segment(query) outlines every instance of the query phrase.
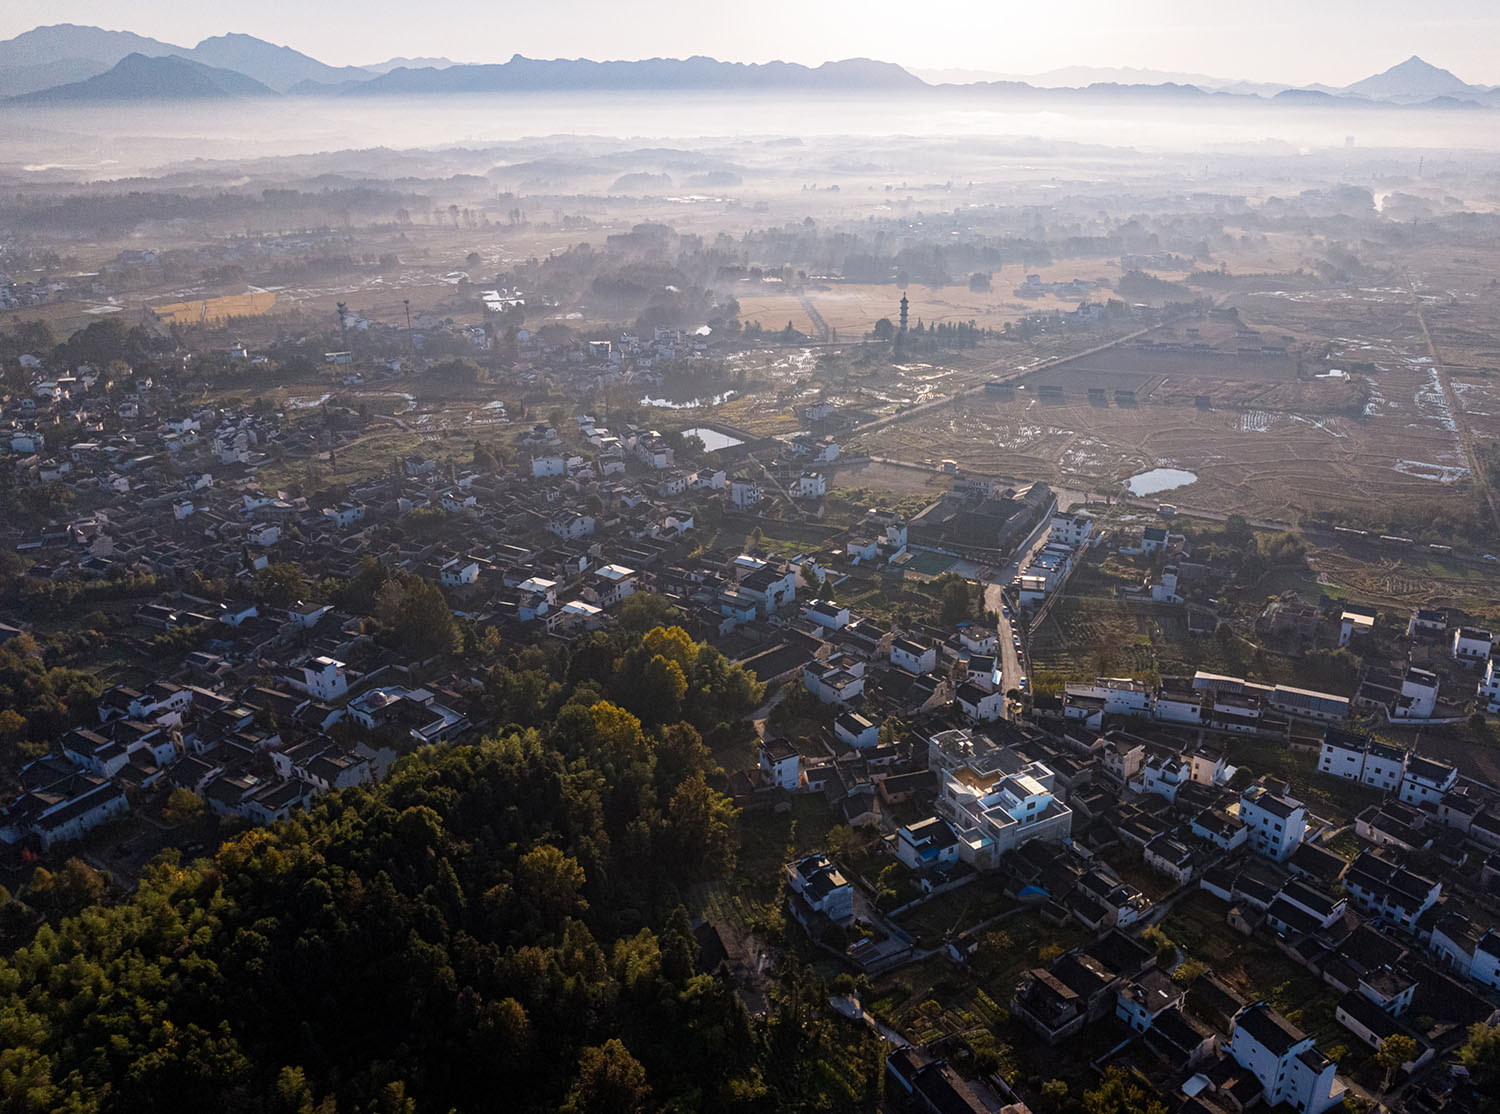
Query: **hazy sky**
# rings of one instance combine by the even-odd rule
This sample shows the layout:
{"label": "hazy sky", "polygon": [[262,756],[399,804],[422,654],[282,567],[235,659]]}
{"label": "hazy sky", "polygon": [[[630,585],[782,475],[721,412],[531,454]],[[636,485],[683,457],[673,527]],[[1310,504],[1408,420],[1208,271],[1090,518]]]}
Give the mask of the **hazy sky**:
{"label": "hazy sky", "polygon": [[738,61],[786,60],[810,63],[862,55],[927,69],[949,67],[1008,73],[1035,73],[1070,65],[1122,66],[1198,72],[1231,78],[1342,85],[1387,67],[1415,53],[1473,83],[1500,85],[1500,0],[822,0],[769,0],[733,5],[703,0],[545,0],[523,4],[497,0],[263,0],[235,6],[165,0],[4,0],[0,5],[0,39],[42,24],[69,22],[130,31],[185,45],[231,30],[253,34],[337,64],[372,62],[395,56],[441,55],[461,61],[501,61],[518,52],[533,57],[632,58],[702,54]]}

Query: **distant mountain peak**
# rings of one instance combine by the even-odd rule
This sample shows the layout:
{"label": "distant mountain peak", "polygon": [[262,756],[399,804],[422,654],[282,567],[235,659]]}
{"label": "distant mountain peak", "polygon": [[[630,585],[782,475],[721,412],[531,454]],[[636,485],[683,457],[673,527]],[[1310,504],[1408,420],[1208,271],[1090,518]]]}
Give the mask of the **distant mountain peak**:
{"label": "distant mountain peak", "polygon": [[1346,87],[1344,91],[1353,94],[1377,98],[1426,98],[1471,92],[1471,86],[1449,71],[1433,65],[1416,54],[1382,72]]}
{"label": "distant mountain peak", "polygon": [[26,94],[17,99],[36,102],[119,101],[209,99],[274,95],[273,90],[239,72],[210,66],[179,55],[149,56],[131,52],[106,72],[80,81]]}

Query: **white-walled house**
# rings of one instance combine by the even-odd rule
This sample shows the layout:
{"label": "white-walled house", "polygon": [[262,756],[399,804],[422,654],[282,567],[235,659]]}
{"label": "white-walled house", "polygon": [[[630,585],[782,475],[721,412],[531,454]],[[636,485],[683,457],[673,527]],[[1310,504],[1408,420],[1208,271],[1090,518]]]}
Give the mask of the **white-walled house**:
{"label": "white-walled house", "polygon": [[896,834],[895,852],[898,859],[911,870],[918,871],[951,866],[959,862],[959,841],[949,824],[942,817],[932,816],[910,825],[899,828]]}
{"label": "white-walled house", "polygon": [[1457,783],[1458,773],[1457,768],[1425,757],[1412,755],[1407,760],[1400,787],[1400,801],[1420,807],[1425,806],[1436,808]]}
{"label": "white-walled house", "polygon": [[1092,518],[1083,514],[1055,514],[1050,521],[1048,535],[1049,542],[1058,543],[1076,549],[1090,541],[1093,536],[1094,526]]}
{"label": "white-walled house", "polygon": [[1486,660],[1484,672],[1477,688],[1477,695],[1480,703],[1488,714],[1500,714],[1500,659],[1493,656]]}
{"label": "white-walled house", "polygon": [[862,715],[852,712],[845,712],[837,717],[834,723],[834,731],[836,738],[854,748],[859,749],[876,746],[879,738],[879,727],[875,722]]}
{"label": "white-walled house", "polygon": [[930,673],[936,666],[937,652],[935,647],[925,646],[905,638],[892,639],[889,652],[889,659],[892,664],[911,673],[918,674]]}
{"label": "white-walled house", "polygon": [[479,562],[471,558],[455,557],[444,563],[439,570],[440,581],[445,587],[456,588],[464,587],[477,583],[480,573]]}
{"label": "white-walled house", "polygon": [[851,622],[850,609],[846,606],[824,599],[816,599],[805,606],[802,613],[803,617],[827,630],[841,630]]}
{"label": "white-walled house", "polygon": [[331,702],[338,700],[348,693],[348,682],[345,663],[327,656],[319,656],[300,668],[300,676],[294,675],[288,678],[292,686],[320,701]]}
{"label": "white-walled house", "polygon": [[1006,700],[1005,695],[997,689],[986,687],[967,681],[958,686],[955,695],[955,701],[963,718],[970,723],[991,723],[999,721],[1004,715]]}
{"label": "white-walled house", "polygon": [[1306,836],[1306,809],[1300,802],[1276,792],[1266,785],[1260,783],[1247,787],[1240,797],[1240,818],[1248,833],[1248,840],[1252,851],[1278,862],[1285,861]]}
{"label": "white-walled house", "polygon": [[758,481],[737,477],[730,482],[729,486],[731,503],[736,509],[747,510],[759,504],[764,497],[764,491],[762,486]]}
{"label": "white-walled house", "polygon": [[788,882],[793,893],[804,901],[813,913],[821,914],[836,923],[842,923],[853,919],[853,887],[826,855],[812,855],[787,867]]}
{"label": "white-walled house", "polygon": [[1385,854],[1366,849],[1344,869],[1341,881],[1356,907],[1372,918],[1396,925],[1409,931],[1413,930],[1419,917],[1436,903],[1442,892],[1441,883],[1410,871]]}
{"label": "white-walled house", "polygon": [[616,564],[609,564],[596,569],[592,575],[591,582],[584,588],[583,595],[590,602],[601,608],[612,607],[635,593],[637,574],[635,570]]}
{"label": "white-walled house", "polygon": [[1451,654],[1454,660],[1464,663],[1480,663],[1489,657],[1493,649],[1493,635],[1489,630],[1473,627],[1461,627],[1454,631],[1451,646]]}
{"label": "white-walled house", "polygon": [[795,792],[801,785],[800,753],[786,740],[779,738],[761,740],[758,748],[759,766],[767,784],[779,789]]}
{"label": "white-walled house", "polygon": [[1403,675],[1400,693],[1393,714],[1396,718],[1425,719],[1434,715],[1439,691],[1439,678],[1435,673],[1414,667],[1408,667]]}
{"label": "white-walled house", "polygon": [[825,495],[827,488],[826,479],[822,473],[816,472],[803,472],[791,486],[789,492],[793,498],[804,499],[819,498]]}
{"label": "white-walled house", "polygon": [[1302,1114],[1320,1114],[1342,1101],[1344,1089],[1336,1077],[1337,1065],[1316,1049],[1312,1040],[1265,1003],[1256,1003],[1239,1010],[1231,1024],[1229,1055],[1260,1082],[1267,1108],[1284,1104]]}

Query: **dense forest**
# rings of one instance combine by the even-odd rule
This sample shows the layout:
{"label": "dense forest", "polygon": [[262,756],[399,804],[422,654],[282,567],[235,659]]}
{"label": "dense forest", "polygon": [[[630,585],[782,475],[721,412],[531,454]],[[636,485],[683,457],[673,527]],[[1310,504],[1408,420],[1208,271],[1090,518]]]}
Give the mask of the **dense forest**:
{"label": "dense forest", "polygon": [[[545,670],[551,717],[536,726],[507,725],[479,743],[424,749],[400,762],[385,783],[324,796],[311,814],[228,841],[212,858],[180,863],[169,852],[150,866],[133,895],[110,901],[98,876],[78,862],[37,875],[13,897],[0,891],[0,1110],[328,1112],[727,1110],[870,1107],[879,1094],[879,1043],[852,1025],[817,1014],[826,991],[795,957],[783,960],[763,1016],[748,1013],[726,968],[704,962],[688,911],[735,863],[738,818],[697,728],[685,719],[647,724],[600,694],[600,672],[608,689],[645,679],[674,691],[682,667],[722,674],[723,668],[678,629],[655,627],[643,634],[617,634],[619,655]],[[683,700],[680,714],[705,721],[741,720],[761,691],[752,683],[723,685],[714,701]],[[840,1090],[829,1091],[829,1060],[857,1062]]]}

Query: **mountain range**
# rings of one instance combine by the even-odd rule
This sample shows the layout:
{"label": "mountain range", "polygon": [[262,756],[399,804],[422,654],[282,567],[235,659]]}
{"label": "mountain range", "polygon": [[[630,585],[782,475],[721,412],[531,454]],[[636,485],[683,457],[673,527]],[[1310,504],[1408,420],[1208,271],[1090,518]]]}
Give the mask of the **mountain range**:
{"label": "mountain range", "polygon": [[1075,67],[1019,80],[975,71],[931,71],[919,76],[892,63],[853,58],[812,67],[791,63],[742,64],[701,57],[634,61],[536,60],[517,54],[504,63],[460,64],[444,58],[396,58],[366,66],[332,66],[296,50],[243,34],[216,35],[188,48],[122,31],[64,24],[37,28],[0,43],[0,95],[26,103],[52,103],[208,99],[282,95],[330,97],[540,91],[909,92],[934,89],[1026,95],[1192,99],[1211,97],[1266,99],[1279,104],[1372,104],[1500,107],[1500,88],[1473,85],[1415,56],[1379,74],[1341,88],[1317,84],[1301,87],[1218,79],[1199,74]]}

